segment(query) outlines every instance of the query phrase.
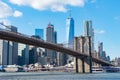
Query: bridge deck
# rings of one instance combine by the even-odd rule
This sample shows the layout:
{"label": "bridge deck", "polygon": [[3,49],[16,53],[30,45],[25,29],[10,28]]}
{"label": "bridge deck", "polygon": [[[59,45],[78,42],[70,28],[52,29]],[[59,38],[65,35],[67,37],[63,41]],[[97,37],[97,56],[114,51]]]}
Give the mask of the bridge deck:
{"label": "bridge deck", "polygon": [[[58,51],[59,52],[60,52],[71,55],[76,57],[77,56],[81,58],[82,57],[86,57],[84,58],[89,57],[89,55],[80,53],[76,51],[72,50],[71,49],[59,46],[59,45],[48,42],[46,42],[42,40],[28,36],[24,35],[20,33],[15,33],[13,32],[0,29],[0,39],[3,39],[17,42],[27,44],[36,46],[45,48]],[[113,65],[109,63],[100,59],[98,59],[93,57],[92,60],[92,61],[105,65]]]}

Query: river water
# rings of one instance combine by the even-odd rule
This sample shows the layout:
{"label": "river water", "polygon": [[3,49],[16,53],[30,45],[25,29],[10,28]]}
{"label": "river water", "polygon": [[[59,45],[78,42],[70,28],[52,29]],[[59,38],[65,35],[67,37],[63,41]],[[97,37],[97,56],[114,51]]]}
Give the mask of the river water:
{"label": "river water", "polygon": [[60,72],[16,72],[12,73],[0,73],[0,80],[120,80],[120,73],[99,73],[85,74],[78,74],[74,73]]}

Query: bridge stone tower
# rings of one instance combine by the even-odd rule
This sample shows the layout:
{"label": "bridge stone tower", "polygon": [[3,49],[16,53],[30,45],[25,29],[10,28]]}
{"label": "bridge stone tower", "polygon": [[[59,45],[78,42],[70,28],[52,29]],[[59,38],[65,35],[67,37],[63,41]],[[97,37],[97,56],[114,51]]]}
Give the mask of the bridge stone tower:
{"label": "bridge stone tower", "polygon": [[74,69],[76,69],[76,72],[79,73],[86,73],[84,72],[89,73],[89,72],[92,73],[92,62],[91,49],[90,42],[91,44],[90,40],[90,37],[88,36],[82,37],[84,36],[79,36],[81,37],[75,37],[74,40],[74,50],[75,50],[83,54],[89,55],[89,57],[83,57],[85,56],[81,57],[77,56],[74,58],[75,65],[74,63]]}

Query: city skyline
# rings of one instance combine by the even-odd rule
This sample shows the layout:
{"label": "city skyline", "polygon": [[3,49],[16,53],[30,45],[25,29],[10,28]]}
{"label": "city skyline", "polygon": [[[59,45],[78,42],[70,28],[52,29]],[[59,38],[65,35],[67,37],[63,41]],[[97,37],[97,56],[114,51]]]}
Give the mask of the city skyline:
{"label": "city skyline", "polygon": [[[117,5],[119,5],[120,1],[116,2],[112,0],[105,0],[107,1],[100,0],[102,1],[94,0],[74,0],[71,4],[69,0],[65,3],[59,1],[54,3],[53,5],[54,5],[58,3],[61,5],[56,5],[56,7],[54,8],[52,8],[53,6],[49,4],[47,4],[47,0],[46,1],[43,5],[39,4],[38,6],[32,5],[29,4],[33,2],[29,0],[27,0],[31,2],[27,3],[29,2],[22,0],[6,0],[2,1],[2,0],[0,2],[1,9],[2,7],[0,14],[0,21],[10,22],[13,25],[17,27],[19,32],[24,34],[33,35],[34,33],[35,28],[43,28],[45,31],[46,25],[47,27],[48,22],[51,22],[56,26],[55,29],[57,31],[58,35],[58,42],[61,43],[65,42],[66,41],[62,39],[66,39],[65,36],[66,32],[65,27],[66,29],[66,25],[65,21],[66,19],[69,15],[69,13],[67,13],[67,9],[71,9],[72,17],[74,18],[75,22],[75,36],[79,36],[83,34],[83,21],[86,20],[92,20],[93,24],[93,27],[95,31],[95,50],[97,50],[98,42],[98,41],[103,42],[104,46],[104,50],[105,50],[107,55],[110,55],[111,58],[118,57],[120,52],[119,49],[120,42],[119,41],[119,36],[116,35],[119,34],[120,16],[120,11],[117,9],[119,8]],[[55,1],[53,0],[53,2],[51,2],[51,4]],[[114,7],[113,5],[117,4]],[[6,10],[3,9],[6,8]],[[114,39],[113,37],[114,35]],[[39,3],[39,0],[38,1]],[[39,6],[40,5],[42,6]],[[80,5],[82,6],[79,6]]]}

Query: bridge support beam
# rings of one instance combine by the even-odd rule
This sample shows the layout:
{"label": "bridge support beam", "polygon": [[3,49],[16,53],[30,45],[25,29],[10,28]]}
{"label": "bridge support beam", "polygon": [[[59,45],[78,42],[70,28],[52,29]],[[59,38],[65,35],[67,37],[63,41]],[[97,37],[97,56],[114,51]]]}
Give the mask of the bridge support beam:
{"label": "bridge support beam", "polygon": [[76,71],[76,73],[92,73],[92,67],[90,63],[89,58],[84,59],[86,58],[82,57],[84,58],[75,57],[77,58],[74,58],[74,68]]}
{"label": "bridge support beam", "polygon": [[90,73],[92,73],[92,59],[91,46],[91,37],[89,35],[89,63]]}
{"label": "bridge support beam", "polygon": [[[87,54],[90,56],[86,58],[84,58],[84,62],[85,72],[88,73],[92,73],[92,59],[91,46],[91,37],[90,36],[86,36],[85,39],[86,40],[83,45],[87,44],[86,48],[87,47],[88,47]],[[83,48],[85,48],[84,46]],[[84,52],[85,52],[85,51],[84,50]]]}
{"label": "bridge support beam", "polygon": [[76,71],[76,73],[85,73],[84,63],[84,59],[82,59],[78,57],[74,58],[74,68]]}
{"label": "bridge support beam", "polygon": [[85,73],[92,73],[92,67],[90,63],[89,58],[86,58],[84,63],[85,69]]}
{"label": "bridge support beam", "polygon": [[92,73],[92,59],[91,46],[91,40],[90,36],[85,36],[87,37],[75,37],[74,40],[74,50],[75,50],[84,54],[88,54],[90,56],[88,57],[83,57],[85,56],[77,57],[75,59],[75,66],[74,64],[77,73],[82,73],[80,72],[85,73]]}

